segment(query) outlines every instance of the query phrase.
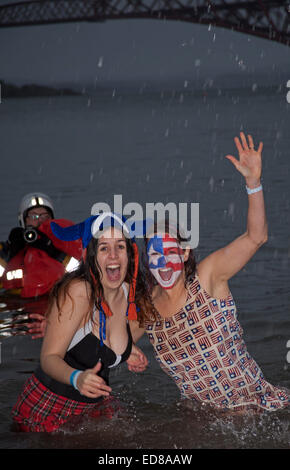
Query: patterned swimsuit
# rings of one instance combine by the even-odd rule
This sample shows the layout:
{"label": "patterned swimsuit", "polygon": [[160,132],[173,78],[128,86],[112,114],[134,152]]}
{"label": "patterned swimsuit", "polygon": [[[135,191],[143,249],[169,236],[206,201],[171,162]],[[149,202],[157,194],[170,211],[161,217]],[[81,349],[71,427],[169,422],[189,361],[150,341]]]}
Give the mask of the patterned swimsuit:
{"label": "patterned swimsuit", "polygon": [[257,364],[251,357],[242,338],[243,331],[237,319],[235,303],[231,295],[224,299],[216,299],[207,294],[200,284],[197,274],[194,279],[188,286],[188,296],[185,306],[170,318],[164,318],[159,315],[156,322],[146,321],[146,332],[153,347],[157,360],[164,371],[175,381],[181,392],[182,397],[213,405],[220,408],[240,409],[252,407],[273,410],[285,407],[290,404],[290,395],[285,391],[269,384],[264,378],[261,370]]}

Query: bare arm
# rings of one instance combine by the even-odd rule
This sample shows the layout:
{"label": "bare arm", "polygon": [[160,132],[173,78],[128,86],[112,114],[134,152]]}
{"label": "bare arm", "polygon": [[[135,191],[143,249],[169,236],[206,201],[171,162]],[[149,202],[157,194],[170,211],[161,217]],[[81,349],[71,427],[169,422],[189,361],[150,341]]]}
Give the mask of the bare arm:
{"label": "bare arm", "polygon": [[[211,279],[211,283],[215,285],[225,283],[242,268],[252,257],[262,244],[267,241],[267,225],[264,202],[263,191],[261,191],[248,195],[248,206],[247,227],[246,232],[225,247],[211,254],[199,264],[199,271],[202,276],[209,276]],[[239,160],[228,154],[226,158],[231,161],[239,172],[244,176],[247,187],[251,189],[260,186],[261,171],[262,167],[261,155],[263,144],[260,143],[257,151],[254,150],[254,145],[252,137],[248,135],[248,143],[243,133],[240,133],[240,139],[236,137],[235,141],[239,156]]]}
{"label": "bare arm", "polygon": [[133,340],[134,343],[136,344],[143,335],[145,332],[145,328],[140,327],[138,321],[130,321],[129,323],[132,336]]}
{"label": "bare arm", "polygon": [[129,321],[129,324],[133,341],[132,351],[130,356],[127,361],[128,369],[132,372],[142,372],[148,367],[148,362],[147,358],[143,352],[134,344],[144,335],[145,329],[140,327],[138,321]]}
{"label": "bare arm", "polygon": [[[53,307],[47,323],[45,335],[43,341],[40,360],[42,368],[46,374],[58,381],[70,385],[70,378],[71,374],[75,369],[71,367],[63,360],[68,347],[75,333],[81,326],[90,306],[86,286],[84,282],[76,282],[69,288],[69,293],[73,300],[66,296],[61,312],[60,317],[56,304]],[[97,364],[93,369],[89,369],[80,374],[77,381],[78,388],[83,395],[94,398],[103,395],[109,395],[111,388],[106,386],[105,382],[97,374],[101,366]]]}

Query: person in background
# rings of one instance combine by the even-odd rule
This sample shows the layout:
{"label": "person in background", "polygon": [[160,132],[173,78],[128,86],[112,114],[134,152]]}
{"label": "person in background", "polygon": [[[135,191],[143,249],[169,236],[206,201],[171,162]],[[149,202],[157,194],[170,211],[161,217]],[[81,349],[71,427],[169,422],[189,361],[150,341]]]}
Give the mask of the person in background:
{"label": "person in background", "polygon": [[[25,195],[21,201],[18,214],[19,226],[12,229],[6,242],[0,243],[0,285],[4,292],[19,294],[24,298],[38,297],[49,293],[55,282],[63,276],[65,271],[76,265],[81,256],[81,245],[79,241],[69,243],[58,240],[53,234],[50,228],[50,223],[54,218],[54,209],[52,201],[46,194],[36,192]],[[58,219],[58,223],[64,227],[72,225],[71,221],[63,219]]]}

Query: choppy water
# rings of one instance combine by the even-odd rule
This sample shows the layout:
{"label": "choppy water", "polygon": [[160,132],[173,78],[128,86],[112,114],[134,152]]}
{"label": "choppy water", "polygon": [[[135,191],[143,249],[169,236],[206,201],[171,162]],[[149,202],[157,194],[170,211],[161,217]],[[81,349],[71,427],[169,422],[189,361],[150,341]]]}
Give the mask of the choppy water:
{"label": "choppy water", "polygon": [[[233,138],[241,130],[252,133],[255,139],[264,141],[264,184],[270,235],[268,243],[255,256],[245,269],[232,280],[230,286],[238,307],[239,318],[249,351],[261,367],[268,381],[290,388],[290,366],[287,361],[287,342],[290,338],[289,245],[289,214],[290,192],[289,185],[290,109],[283,88],[222,90],[212,90],[206,93],[168,85],[154,89],[109,87],[88,96],[53,98],[6,100],[0,105],[1,129],[2,176],[0,238],[4,240],[16,220],[18,202],[23,194],[37,189],[48,193],[55,201],[57,216],[69,218],[76,222],[88,216],[93,203],[99,201],[108,202],[113,209],[113,194],[122,194],[124,203],[134,201],[143,205],[147,202],[200,202],[200,243],[196,254],[201,257],[226,244],[245,230],[247,199],[241,178],[224,156],[235,152]],[[38,364],[40,342],[24,335],[25,308],[21,304],[10,307],[0,306],[1,367],[0,412],[0,447],[14,449],[31,448],[160,449],[231,448],[290,448],[289,411],[243,416],[221,416],[196,407],[189,409],[180,404],[178,389],[155,363],[147,338],[142,338],[140,345],[150,359],[150,368],[140,375],[128,373],[125,364],[111,374],[111,385],[121,407],[113,420],[78,422],[53,435],[16,434],[11,427],[10,411],[25,380]]]}

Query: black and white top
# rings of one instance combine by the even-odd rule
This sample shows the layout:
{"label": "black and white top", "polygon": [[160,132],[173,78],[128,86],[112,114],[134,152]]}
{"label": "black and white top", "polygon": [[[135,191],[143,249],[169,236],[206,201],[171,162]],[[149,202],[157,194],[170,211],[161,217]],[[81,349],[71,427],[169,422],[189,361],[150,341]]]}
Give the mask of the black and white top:
{"label": "black and white top", "polygon": [[[70,367],[80,370],[92,369],[101,359],[102,367],[98,375],[104,379],[107,384],[109,383],[109,371],[110,369],[127,360],[131,353],[132,345],[132,338],[128,321],[127,323],[128,341],[126,349],[122,355],[118,355],[111,349],[105,345],[101,346],[100,341],[93,333],[93,323],[90,319],[85,325],[76,332],[69,346],[65,355],[64,360]],[[101,400],[101,397],[96,399],[87,397],[81,394],[71,386],[57,381],[46,374],[39,366],[35,373],[35,375],[39,381],[54,393],[81,402],[95,402]],[[123,287],[126,298],[128,293],[125,285],[123,283]],[[94,315],[98,312],[95,309]]]}

